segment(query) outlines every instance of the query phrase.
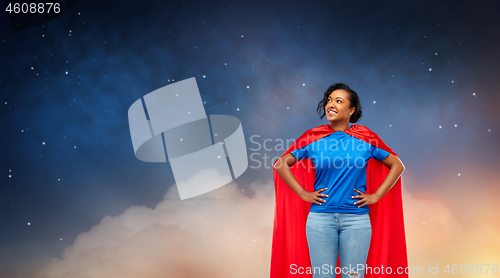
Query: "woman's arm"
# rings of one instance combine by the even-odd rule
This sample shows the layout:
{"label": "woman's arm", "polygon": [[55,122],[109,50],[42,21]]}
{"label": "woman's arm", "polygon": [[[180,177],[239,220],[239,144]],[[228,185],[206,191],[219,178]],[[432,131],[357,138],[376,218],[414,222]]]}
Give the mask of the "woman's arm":
{"label": "woman's arm", "polygon": [[362,199],[354,203],[355,205],[362,204],[357,207],[362,207],[366,205],[375,203],[379,201],[394,185],[397,181],[405,169],[404,165],[398,157],[390,153],[386,158],[381,161],[384,165],[388,167],[390,170],[382,184],[379,187],[373,194],[365,194],[358,190],[354,189],[359,195],[351,197],[352,198]]}
{"label": "woman's arm", "polygon": [[298,182],[289,168],[296,163],[297,159],[290,152],[277,160],[273,167],[283,180],[299,197],[305,201],[315,203],[321,206],[321,202],[327,202],[323,199],[318,197],[328,197],[328,195],[323,194],[319,193],[327,189],[326,188],[320,189],[314,192],[310,192],[305,190]]}

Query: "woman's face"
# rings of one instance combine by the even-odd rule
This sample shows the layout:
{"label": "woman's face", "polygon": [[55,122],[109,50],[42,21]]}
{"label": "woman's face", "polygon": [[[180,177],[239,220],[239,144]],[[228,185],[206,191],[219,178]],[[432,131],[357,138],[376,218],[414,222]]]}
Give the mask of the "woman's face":
{"label": "woman's face", "polygon": [[325,111],[328,121],[340,121],[345,120],[349,121],[349,115],[353,113],[355,109],[354,107],[350,108],[349,94],[345,90],[340,89],[332,91],[328,98],[327,104],[325,107]]}

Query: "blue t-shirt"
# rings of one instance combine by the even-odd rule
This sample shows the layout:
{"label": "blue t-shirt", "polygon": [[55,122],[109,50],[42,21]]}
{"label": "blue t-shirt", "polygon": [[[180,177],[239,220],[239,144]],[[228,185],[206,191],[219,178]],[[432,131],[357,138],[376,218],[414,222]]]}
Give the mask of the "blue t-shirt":
{"label": "blue t-shirt", "polygon": [[330,197],[319,197],[327,201],[319,205],[312,203],[309,211],[316,212],[329,212],[362,214],[369,213],[369,207],[366,205],[358,209],[359,204],[355,205],[353,204],[361,199],[352,199],[351,196],[359,195],[354,188],[364,193],[366,192],[366,169],[369,159],[373,158],[380,161],[387,157],[390,153],[364,141],[347,134],[342,131],[337,131],[301,148],[291,152],[297,160],[305,159],[309,159],[314,163],[315,172],[314,191],[323,188],[329,188],[321,193],[328,195]]}

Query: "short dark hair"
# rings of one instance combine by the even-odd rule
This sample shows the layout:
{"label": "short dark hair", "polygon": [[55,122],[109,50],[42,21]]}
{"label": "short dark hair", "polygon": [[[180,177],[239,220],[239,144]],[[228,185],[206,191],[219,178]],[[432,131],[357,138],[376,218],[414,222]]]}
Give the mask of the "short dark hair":
{"label": "short dark hair", "polygon": [[328,102],[328,98],[332,92],[336,90],[341,89],[347,92],[349,96],[350,108],[355,107],[355,111],[350,118],[349,122],[356,123],[360,119],[362,115],[362,111],[360,102],[358,94],[353,90],[349,88],[346,84],[340,83],[335,83],[329,87],[326,91],[322,100],[318,104],[317,108],[317,112],[320,116],[320,120],[326,115],[325,111],[325,107]]}

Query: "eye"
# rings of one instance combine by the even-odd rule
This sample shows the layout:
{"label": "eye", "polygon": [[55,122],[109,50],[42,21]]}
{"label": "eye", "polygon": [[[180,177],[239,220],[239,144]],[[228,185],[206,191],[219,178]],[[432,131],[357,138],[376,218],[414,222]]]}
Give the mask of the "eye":
{"label": "eye", "polygon": [[342,101],[340,100],[338,100],[336,101],[342,103]]}
{"label": "eye", "polygon": [[330,100],[329,98],[327,102],[331,102],[331,98]]}

